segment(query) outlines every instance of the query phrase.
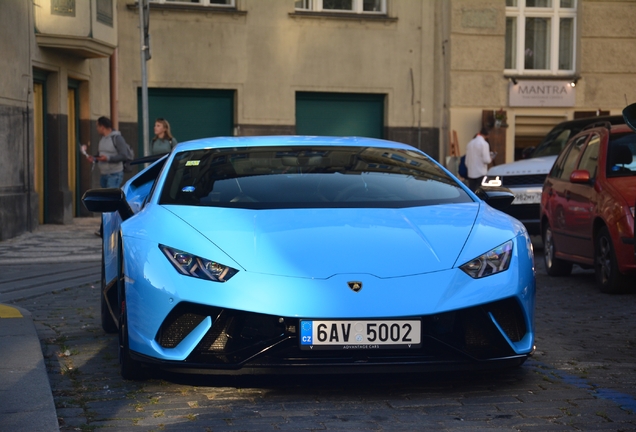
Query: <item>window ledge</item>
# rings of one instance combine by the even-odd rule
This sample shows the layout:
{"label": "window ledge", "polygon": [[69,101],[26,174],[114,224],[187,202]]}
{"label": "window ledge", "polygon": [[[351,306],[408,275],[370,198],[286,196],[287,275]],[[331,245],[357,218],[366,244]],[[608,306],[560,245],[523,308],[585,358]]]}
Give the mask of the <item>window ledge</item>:
{"label": "window ledge", "polygon": [[301,19],[328,19],[364,21],[370,21],[391,23],[399,21],[397,18],[389,17],[384,14],[351,13],[343,12],[323,12],[301,11],[297,11],[289,14],[290,18]]}
{"label": "window ledge", "polygon": [[[247,12],[238,10],[234,7],[229,7],[210,5],[200,5],[178,4],[163,4],[149,3],[150,10],[166,10],[190,12],[201,12],[234,15],[243,16],[247,15]],[[136,1],[135,3],[129,3],[125,6],[130,10],[139,10],[139,6]]]}
{"label": "window ledge", "polygon": [[61,35],[43,34],[36,34],[36,41],[39,47],[55,49],[84,59],[97,58],[107,58],[114,53],[115,46],[105,42],[89,37],[81,37]]}
{"label": "window ledge", "polygon": [[581,79],[581,76],[579,75],[569,73],[562,75],[534,75],[512,74],[504,74],[503,78],[512,80],[513,79],[518,81],[527,80],[561,81],[568,80],[576,80]]}

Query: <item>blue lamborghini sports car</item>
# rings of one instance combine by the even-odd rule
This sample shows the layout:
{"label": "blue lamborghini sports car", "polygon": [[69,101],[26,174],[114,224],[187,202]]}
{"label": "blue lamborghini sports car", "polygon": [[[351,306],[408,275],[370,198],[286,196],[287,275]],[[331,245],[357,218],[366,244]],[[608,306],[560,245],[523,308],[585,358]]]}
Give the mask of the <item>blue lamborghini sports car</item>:
{"label": "blue lamborghini sports car", "polygon": [[242,373],[287,372],[372,372],[490,368],[521,365],[533,351],[535,279],[531,242],[522,223],[493,208],[510,203],[514,197],[505,189],[479,190],[476,196],[427,154],[407,145],[382,140],[359,138],[283,136],[202,139],[181,144],[137,174],[120,189],[88,190],[82,201],[90,211],[103,213],[102,327],[108,332],[119,333],[121,370],[123,378],[136,378],[146,365],[185,372]]}

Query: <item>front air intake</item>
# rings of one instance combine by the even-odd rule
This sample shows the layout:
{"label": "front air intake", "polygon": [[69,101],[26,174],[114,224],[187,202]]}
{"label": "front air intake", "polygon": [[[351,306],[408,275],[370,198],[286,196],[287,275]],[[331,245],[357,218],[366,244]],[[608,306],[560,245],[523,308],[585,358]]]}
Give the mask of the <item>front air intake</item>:
{"label": "front air intake", "polygon": [[211,316],[212,320],[214,321],[219,311],[214,308],[206,308],[188,303],[179,303],[170,313],[164,321],[157,333],[156,340],[162,348],[174,348],[204,320],[207,316]]}
{"label": "front air intake", "polygon": [[491,313],[494,319],[506,334],[509,339],[513,342],[518,342],[524,337],[527,331],[526,325],[523,313],[518,301],[512,298],[503,300],[483,306],[487,311]]}
{"label": "front air intake", "polygon": [[[482,359],[494,357],[502,357],[514,354],[514,350],[502,335],[502,329],[509,341],[516,342],[521,340],[526,333],[525,316],[518,302],[512,298],[460,310],[423,317],[423,333],[428,334],[452,347],[477,359]],[[501,330],[493,323],[493,317],[499,326]]]}

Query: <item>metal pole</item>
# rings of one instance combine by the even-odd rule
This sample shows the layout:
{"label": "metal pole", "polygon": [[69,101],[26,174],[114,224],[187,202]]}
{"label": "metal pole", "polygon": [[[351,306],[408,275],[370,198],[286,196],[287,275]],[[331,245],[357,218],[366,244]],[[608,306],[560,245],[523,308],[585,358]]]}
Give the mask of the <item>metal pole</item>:
{"label": "metal pole", "polygon": [[142,95],[142,98],[143,148],[144,155],[150,155],[148,132],[149,134],[148,105],[147,69],[146,67],[147,57],[148,59],[147,51],[149,48],[146,44],[146,34],[145,15],[146,11],[145,4],[148,0],[138,0],[140,25],[140,44],[141,48],[140,52],[141,58]]}

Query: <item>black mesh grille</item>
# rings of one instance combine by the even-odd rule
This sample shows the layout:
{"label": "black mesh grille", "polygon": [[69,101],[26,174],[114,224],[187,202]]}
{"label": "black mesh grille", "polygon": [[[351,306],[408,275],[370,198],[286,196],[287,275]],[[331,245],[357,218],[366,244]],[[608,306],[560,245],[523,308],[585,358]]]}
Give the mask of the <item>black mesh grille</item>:
{"label": "black mesh grille", "polygon": [[208,307],[208,310],[188,303],[181,303],[174,308],[161,326],[156,338],[159,345],[165,348],[174,348],[197,326],[207,317],[211,315],[214,320],[217,312]]}
{"label": "black mesh grille", "polygon": [[[240,363],[255,355],[261,351],[285,338],[286,328],[285,320],[281,321],[281,317],[226,309],[221,311],[211,328],[194,350],[189,359],[198,362],[204,362],[233,364]],[[296,319],[289,320],[295,323]]]}
{"label": "black mesh grille", "polygon": [[540,174],[536,175],[506,175],[502,176],[502,182],[505,187],[524,185],[543,185],[544,182],[547,176],[546,174]]}
{"label": "black mesh grille", "polygon": [[540,217],[540,204],[536,203],[537,204],[525,204],[511,205],[506,208],[505,212],[511,216],[521,221],[538,221]]}
{"label": "black mesh grille", "polygon": [[511,341],[516,342],[520,341],[526,333],[527,330],[524,318],[520,306],[516,300],[511,298],[487,305],[486,308],[492,315]]}
{"label": "black mesh grille", "polygon": [[205,317],[191,313],[187,313],[176,318],[172,323],[168,324],[162,333],[159,342],[162,347],[167,348],[173,348],[178,345],[181,340],[187,336],[196,326],[202,322]]}
{"label": "black mesh grille", "polygon": [[480,306],[447,313],[438,314],[428,317],[423,317],[423,333],[427,333],[454,348],[478,359],[483,359],[495,357],[501,357],[513,354],[512,350],[490,318],[489,311],[493,315],[510,340],[514,342],[518,341],[526,334],[524,315],[518,303],[513,299],[509,299],[502,301],[496,302]]}

